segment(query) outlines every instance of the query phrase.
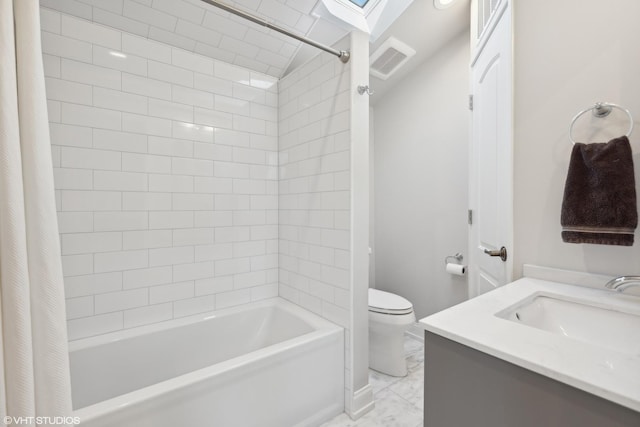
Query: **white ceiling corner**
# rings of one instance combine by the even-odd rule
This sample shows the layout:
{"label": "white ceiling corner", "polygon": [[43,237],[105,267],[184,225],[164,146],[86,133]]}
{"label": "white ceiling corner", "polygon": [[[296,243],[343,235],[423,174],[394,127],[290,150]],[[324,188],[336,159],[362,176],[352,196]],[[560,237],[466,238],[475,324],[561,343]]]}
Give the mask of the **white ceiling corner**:
{"label": "white ceiling corner", "polygon": [[[198,0],[39,0],[42,6],[184,49],[219,60],[248,68],[277,78],[281,78],[316,55],[318,50],[277,32],[255,24]],[[469,0],[459,0],[451,7],[445,10],[436,10],[431,0],[415,0],[408,8],[371,46],[371,52],[391,34],[419,52],[399,73],[383,83],[372,80],[383,91],[418,63],[435,52],[440,47],[468,25]],[[317,15],[317,9],[322,0],[219,0],[291,31],[330,46],[344,38],[349,32],[348,26]]]}
{"label": "white ceiling corner", "polygon": [[[298,53],[302,44],[298,41],[197,0],[39,0],[43,6],[158,41],[279,78],[283,76]],[[311,14],[319,0],[221,0],[224,2],[300,35],[310,35],[320,18]],[[333,42],[347,34],[344,30],[333,28],[341,33],[329,37],[329,42]]]}
{"label": "white ceiling corner", "polygon": [[371,103],[374,105],[381,100],[388,91],[392,90],[393,86],[404,79],[421,64],[433,56],[461,33],[469,31],[470,19],[470,0],[458,0],[445,10],[436,9],[432,0],[415,0],[370,46],[370,52],[374,52],[378,48],[391,36],[396,38],[416,51],[415,55],[392,76],[385,80],[370,76],[370,85],[376,94],[371,99]]}

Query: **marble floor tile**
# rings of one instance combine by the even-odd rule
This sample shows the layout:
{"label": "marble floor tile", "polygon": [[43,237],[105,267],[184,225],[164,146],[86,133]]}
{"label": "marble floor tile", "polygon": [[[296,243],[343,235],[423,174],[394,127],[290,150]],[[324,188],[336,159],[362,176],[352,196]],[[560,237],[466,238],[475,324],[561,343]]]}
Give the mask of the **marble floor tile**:
{"label": "marble floor tile", "polygon": [[374,409],[356,421],[351,420],[345,413],[324,424],[320,427],[414,427],[421,426],[422,422],[422,412],[403,398],[389,389],[385,389],[376,394],[376,405]]}
{"label": "marble floor tile", "polygon": [[421,347],[419,351],[412,353],[407,355],[407,363],[408,369],[410,373],[422,367],[424,363],[424,351],[421,342]]}
{"label": "marble floor tile", "polygon": [[356,425],[359,427],[415,427],[422,422],[422,412],[399,395],[387,388],[381,391],[375,395],[376,401],[376,406],[372,411],[361,418]]}
{"label": "marble floor tile", "polygon": [[320,427],[421,427],[423,418],[423,387],[424,365],[423,346],[422,342],[408,335],[405,339],[405,351],[409,372],[406,377],[392,377],[373,370],[369,370],[369,381],[373,390],[375,402],[375,407],[372,411],[355,421],[351,419],[344,413],[325,423]]}
{"label": "marble floor tile", "polygon": [[359,424],[356,423],[361,420],[353,421],[349,416],[344,413],[323,424],[319,427],[355,427]]}
{"label": "marble floor tile", "polygon": [[403,380],[403,377],[396,377],[390,376],[374,370],[370,369],[369,372],[369,383],[373,389],[373,393],[375,394],[385,388],[399,381]]}
{"label": "marble floor tile", "polygon": [[423,349],[423,345],[422,341],[419,340],[414,338],[410,335],[406,335],[404,343],[405,354],[410,355],[416,353],[422,353]]}
{"label": "marble floor tile", "polygon": [[408,375],[404,381],[400,381],[389,386],[389,389],[419,409],[422,414],[423,406],[424,406],[423,401],[424,391],[423,386],[424,370],[424,366],[420,364],[420,367]]}

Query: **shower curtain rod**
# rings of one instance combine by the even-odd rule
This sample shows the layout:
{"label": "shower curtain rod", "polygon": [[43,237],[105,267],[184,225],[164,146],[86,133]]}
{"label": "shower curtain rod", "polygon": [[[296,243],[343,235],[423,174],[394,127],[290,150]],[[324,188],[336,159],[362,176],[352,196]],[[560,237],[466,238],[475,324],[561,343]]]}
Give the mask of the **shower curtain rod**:
{"label": "shower curtain rod", "polygon": [[241,17],[259,25],[266,27],[285,35],[334,55],[338,57],[342,63],[347,63],[350,58],[350,52],[342,50],[339,51],[330,47],[301,36],[295,34],[259,18],[228,5],[219,2],[215,0],[200,0],[203,2],[226,11],[233,14]]}

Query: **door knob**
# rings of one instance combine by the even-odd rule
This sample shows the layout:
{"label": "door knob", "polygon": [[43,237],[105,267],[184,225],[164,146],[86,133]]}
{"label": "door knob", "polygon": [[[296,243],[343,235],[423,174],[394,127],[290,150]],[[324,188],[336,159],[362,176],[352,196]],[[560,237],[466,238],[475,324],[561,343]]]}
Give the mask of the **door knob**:
{"label": "door knob", "polygon": [[507,251],[505,247],[503,246],[498,250],[494,250],[484,249],[484,253],[490,256],[495,257],[500,257],[500,258],[504,263],[507,259]]}

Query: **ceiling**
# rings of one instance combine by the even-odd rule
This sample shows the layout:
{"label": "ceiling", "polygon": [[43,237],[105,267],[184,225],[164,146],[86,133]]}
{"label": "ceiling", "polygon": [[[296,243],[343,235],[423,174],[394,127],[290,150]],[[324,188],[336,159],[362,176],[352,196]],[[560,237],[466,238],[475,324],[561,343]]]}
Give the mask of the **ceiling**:
{"label": "ceiling", "polygon": [[[250,22],[198,0],[40,0],[40,5],[194,52],[280,78],[315,54],[317,50],[276,32]],[[414,0],[412,5],[372,46],[372,51],[391,34],[414,48],[418,53],[395,75],[385,82],[375,82],[382,92],[400,76],[421,62],[469,24],[468,11],[468,0],[460,0],[447,10],[436,10],[431,0]],[[312,12],[320,0],[221,0],[227,4],[234,6],[298,34],[305,35],[323,44],[332,45],[347,34],[346,28],[316,16]]]}
{"label": "ceiling", "polygon": [[[41,5],[50,8],[197,53],[277,77],[282,77],[289,64],[296,55],[301,43],[267,28],[255,24],[198,0],[40,0]],[[322,22],[310,13],[319,0],[222,0],[227,4],[234,6],[298,34],[308,35],[315,27],[321,42],[331,44],[344,36],[347,31],[327,22]]]}
{"label": "ceiling", "polygon": [[426,60],[437,52],[450,41],[464,32],[468,34],[470,21],[470,0],[458,0],[446,9],[436,9],[432,0],[415,0],[407,9],[370,47],[371,55],[388,37],[393,36],[411,47],[416,51],[415,55],[387,80],[382,80],[370,75],[370,85],[376,94],[371,98],[371,102],[374,106],[394,84],[400,81]]}

